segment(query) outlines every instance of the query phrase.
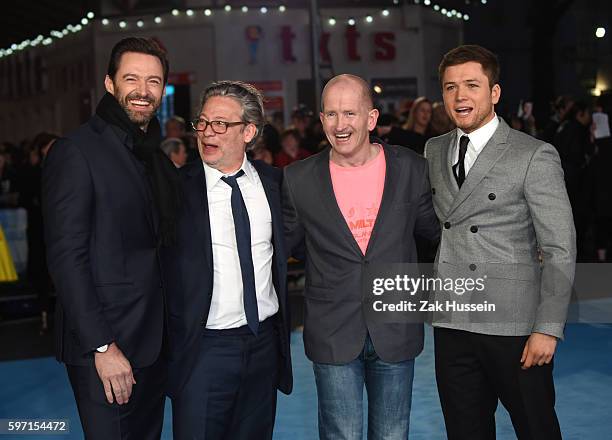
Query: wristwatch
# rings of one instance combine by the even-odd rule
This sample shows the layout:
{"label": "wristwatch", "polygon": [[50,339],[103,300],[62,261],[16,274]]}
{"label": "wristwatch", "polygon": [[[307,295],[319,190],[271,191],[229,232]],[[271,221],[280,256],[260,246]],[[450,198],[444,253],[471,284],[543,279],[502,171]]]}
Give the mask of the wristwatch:
{"label": "wristwatch", "polygon": [[96,347],[96,351],[100,353],[103,353],[107,351],[109,346],[108,344],[105,344],[101,346],[97,348]]}

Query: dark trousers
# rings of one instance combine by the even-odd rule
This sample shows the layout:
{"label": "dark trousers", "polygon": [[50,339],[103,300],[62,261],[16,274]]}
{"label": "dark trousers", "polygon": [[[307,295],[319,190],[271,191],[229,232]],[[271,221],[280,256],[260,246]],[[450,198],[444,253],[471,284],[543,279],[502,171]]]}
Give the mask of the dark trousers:
{"label": "dark trousers", "polygon": [[520,359],[528,336],[494,336],[441,328],[434,328],[436,380],[447,432],[448,440],[495,440],[495,413],[499,399],[509,413],[518,440],[544,440],[561,439],[560,429],[554,407],[555,397],[553,378],[553,365],[534,366],[526,370],[521,369]]}
{"label": "dark trousers", "polygon": [[173,432],[175,440],[189,439],[210,440],[271,440],[275,418],[280,358],[279,338],[276,320],[273,316],[260,324],[258,336],[254,336],[246,326],[234,329],[222,330],[203,330],[200,353],[191,375],[183,388],[173,400]]}
{"label": "dark trousers", "polygon": [[84,433],[86,439],[113,440],[117,439],[128,440],[152,440],[160,438],[163,423],[165,398],[164,391],[167,374],[165,362],[160,359],[151,366],[133,370],[136,382],[133,388],[128,404],[120,405],[116,403],[109,404],[106,399],[102,383],[94,366],[81,366],[67,365],[68,376],[74,393]]}

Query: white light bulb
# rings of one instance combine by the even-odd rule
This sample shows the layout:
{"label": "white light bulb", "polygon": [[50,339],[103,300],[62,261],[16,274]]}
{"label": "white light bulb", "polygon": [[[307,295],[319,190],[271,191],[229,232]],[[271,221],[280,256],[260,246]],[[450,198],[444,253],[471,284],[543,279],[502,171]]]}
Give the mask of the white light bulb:
{"label": "white light bulb", "polygon": [[144,22],[142,20],[138,20],[136,23],[137,27],[142,28],[144,26]]}
{"label": "white light bulb", "polygon": [[123,29],[124,28],[126,28],[127,24],[125,21],[120,21],[119,23],[119,27]]}
{"label": "white light bulb", "polygon": [[602,27],[598,27],[596,30],[595,34],[597,38],[602,38],[605,36],[606,30],[606,29]]}
{"label": "white light bulb", "polygon": [[160,16],[156,16],[154,19],[154,22],[158,24],[160,24],[162,22],[162,18]]}
{"label": "white light bulb", "polygon": [[389,11],[387,9],[383,9],[385,10],[382,10],[381,14],[385,17],[389,16]]}
{"label": "white light bulb", "polygon": [[349,24],[347,25],[354,26],[355,24],[355,20],[353,18],[349,18],[347,23]]}
{"label": "white light bulb", "polygon": [[468,14],[464,14],[463,17],[464,20],[467,21],[469,20],[469,16]]}
{"label": "white light bulb", "polygon": [[90,12],[87,13],[87,18],[92,19],[96,16],[95,15],[94,13],[90,11]]}
{"label": "white light bulb", "polygon": [[280,5],[279,7],[279,11],[281,12],[285,12],[286,11],[286,7],[284,5]]}
{"label": "white light bulb", "polygon": [[248,8],[247,6],[243,6],[241,9],[243,13],[244,13],[248,12]]}
{"label": "white light bulb", "polygon": [[365,21],[368,23],[372,23],[373,21],[373,17],[369,15],[367,17],[366,15]]}
{"label": "white light bulb", "polygon": [[173,16],[178,16],[180,13],[181,12],[177,9],[173,9],[171,12]]}
{"label": "white light bulb", "polygon": [[212,14],[212,10],[210,9],[205,9],[204,12],[205,16],[211,16]]}
{"label": "white light bulb", "polygon": [[230,12],[232,9],[231,5],[227,4],[229,5],[225,5],[224,9],[226,12]]}
{"label": "white light bulb", "polygon": [[102,19],[102,25],[107,26],[109,24],[109,20],[107,18],[103,18],[105,19]]}
{"label": "white light bulb", "polygon": [[334,26],[336,23],[336,19],[332,17],[332,19],[331,17],[328,21],[329,25]]}
{"label": "white light bulb", "polygon": [[192,16],[194,15],[194,11],[190,9],[187,9],[186,11],[186,15],[191,17]]}
{"label": "white light bulb", "polygon": [[260,10],[260,11],[262,14],[266,14],[268,11],[269,10],[265,7],[261,7]]}
{"label": "white light bulb", "polygon": [[81,21],[82,25],[87,25],[89,21],[87,18],[83,18]]}
{"label": "white light bulb", "polygon": [[436,5],[433,6],[433,8],[435,11],[439,11],[440,7],[440,6],[436,4]]}

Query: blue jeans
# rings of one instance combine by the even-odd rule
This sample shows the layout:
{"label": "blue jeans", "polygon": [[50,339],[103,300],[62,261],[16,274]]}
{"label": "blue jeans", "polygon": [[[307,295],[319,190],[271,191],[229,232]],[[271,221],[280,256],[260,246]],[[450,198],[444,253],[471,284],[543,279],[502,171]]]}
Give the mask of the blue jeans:
{"label": "blue jeans", "polygon": [[365,384],[368,400],[368,440],[406,440],[408,436],[414,369],[414,359],[395,363],[384,362],[378,356],[368,335],[363,349],[357,359],[346,364],[338,365],[315,363],[313,365],[317,389],[318,402],[319,435],[321,440],[361,440],[363,436],[363,389]]}

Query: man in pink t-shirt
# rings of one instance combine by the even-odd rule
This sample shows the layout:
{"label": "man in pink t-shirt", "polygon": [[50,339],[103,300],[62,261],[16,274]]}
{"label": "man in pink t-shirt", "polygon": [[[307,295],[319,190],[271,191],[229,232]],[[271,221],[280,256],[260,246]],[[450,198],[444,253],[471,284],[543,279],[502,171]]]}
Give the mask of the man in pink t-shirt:
{"label": "man in pink t-shirt", "polygon": [[392,440],[408,438],[414,359],[423,348],[423,325],[405,322],[384,322],[371,314],[369,299],[363,296],[362,283],[373,266],[417,262],[414,235],[435,241],[439,238],[440,226],[433,209],[426,160],[407,148],[370,142],[369,132],[376,126],[378,112],[374,107],[369,85],[361,78],[351,75],[339,75],[328,82],[323,92],[320,119],[331,147],[315,155],[290,165],[284,169],[283,206],[286,239],[290,254],[305,243],[306,269],[304,342],[307,356],[313,361],[319,408],[319,435],[321,439],[361,439],[363,428],[363,390],[365,385],[368,395],[368,440]]}

